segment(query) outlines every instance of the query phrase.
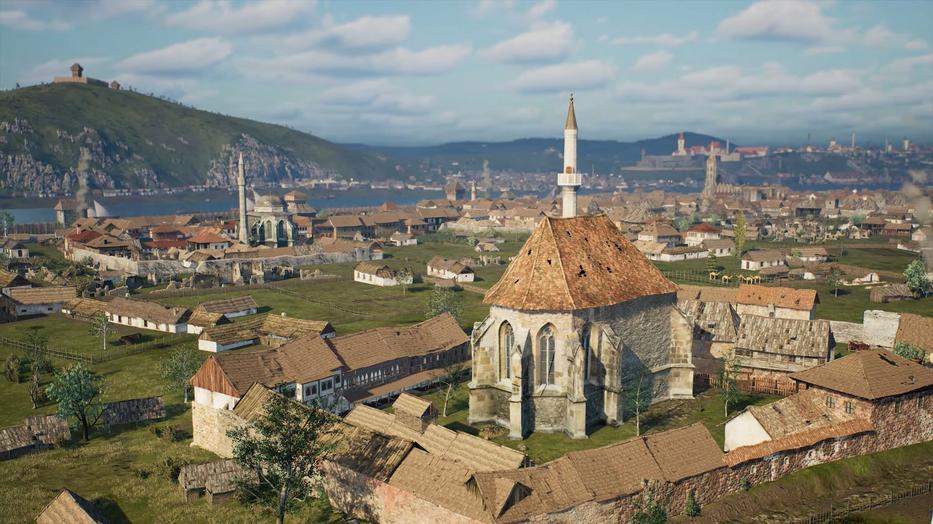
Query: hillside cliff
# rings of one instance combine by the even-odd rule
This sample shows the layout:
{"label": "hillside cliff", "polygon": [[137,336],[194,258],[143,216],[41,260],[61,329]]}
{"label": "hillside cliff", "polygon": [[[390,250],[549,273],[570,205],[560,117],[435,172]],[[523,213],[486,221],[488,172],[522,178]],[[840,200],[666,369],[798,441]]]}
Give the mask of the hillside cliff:
{"label": "hillside cliff", "polygon": [[235,174],[231,166],[237,151],[243,151],[248,168],[247,177],[250,183],[271,183],[291,179],[332,175],[362,179],[383,179],[391,171],[387,161],[367,152],[351,150],[311,135],[280,126],[198,110],[142,94],[89,85],[45,84],[0,93],[0,192],[26,191],[57,192],[75,189],[78,183],[77,167],[82,147],[89,152],[89,185],[94,188],[174,187],[188,185],[230,186],[234,184]]}

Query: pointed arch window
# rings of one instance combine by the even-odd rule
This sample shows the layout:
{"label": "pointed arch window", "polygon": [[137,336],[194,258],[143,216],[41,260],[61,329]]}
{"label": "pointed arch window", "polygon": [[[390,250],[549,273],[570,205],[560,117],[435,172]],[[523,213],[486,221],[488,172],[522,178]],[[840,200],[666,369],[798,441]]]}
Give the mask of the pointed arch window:
{"label": "pointed arch window", "polygon": [[537,338],[538,346],[538,356],[539,384],[555,384],[555,374],[554,370],[555,360],[555,339],[554,330],[551,325],[546,325],[540,331]]}
{"label": "pointed arch window", "polygon": [[583,351],[583,376],[584,384],[590,378],[591,358],[592,351],[591,348],[591,328],[590,324],[586,324],[581,331],[581,343]]}
{"label": "pointed arch window", "polygon": [[507,379],[511,378],[511,356],[515,343],[514,332],[510,324],[506,321],[501,324],[499,332],[499,353],[500,379]]}

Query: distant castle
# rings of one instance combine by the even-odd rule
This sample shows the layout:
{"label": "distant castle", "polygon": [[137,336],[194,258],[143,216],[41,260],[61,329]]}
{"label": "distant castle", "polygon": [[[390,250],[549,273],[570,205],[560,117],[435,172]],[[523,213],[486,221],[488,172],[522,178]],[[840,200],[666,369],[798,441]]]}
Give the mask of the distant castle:
{"label": "distant castle", "polygon": [[76,83],[101,86],[102,87],[109,87],[112,89],[119,90],[122,86],[115,80],[110,82],[109,84],[105,81],[87,77],[83,75],[84,68],[79,63],[75,63],[70,67],[71,75],[69,76],[57,76],[53,78],[53,83]]}

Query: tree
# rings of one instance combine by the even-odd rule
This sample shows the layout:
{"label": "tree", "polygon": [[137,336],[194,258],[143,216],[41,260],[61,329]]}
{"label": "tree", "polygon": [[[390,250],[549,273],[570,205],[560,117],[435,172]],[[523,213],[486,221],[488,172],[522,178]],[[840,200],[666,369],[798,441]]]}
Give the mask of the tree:
{"label": "tree", "polygon": [[174,349],[164,358],[159,362],[160,372],[163,379],[168,383],[171,389],[183,389],[184,403],[188,403],[188,396],[189,386],[188,381],[197,371],[202,362],[200,353],[194,346],[184,345]]}
{"label": "tree", "polygon": [[111,327],[107,315],[102,312],[94,316],[91,321],[91,325],[89,328],[89,335],[95,337],[101,337],[103,349],[105,352],[107,348],[107,340],[111,333]]}
{"label": "tree", "polygon": [[27,335],[25,340],[26,354],[31,375],[31,381],[29,391],[28,390],[33,409],[37,409],[43,397],[40,385],[40,373],[44,370],[50,369],[51,365],[45,353],[48,343],[48,337],[43,333],[36,329],[32,329]]}
{"label": "tree", "polygon": [[64,371],[56,374],[55,380],[45,389],[49,399],[58,403],[58,418],[63,419],[71,417],[75,418],[82,428],[84,440],[89,440],[90,431],[100,420],[104,412],[103,395],[103,380],[98,376],[93,374],[79,363]]}
{"label": "tree", "polygon": [[917,297],[926,297],[930,292],[930,282],[927,276],[925,267],[923,262],[919,259],[911,262],[907,267],[903,273],[908,287]]}
{"label": "tree", "polygon": [[667,522],[668,516],[666,511],[661,504],[659,504],[655,498],[652,490],[646,489],[643,496],[643,502],[642,506],[632,517],[632,524],[663,524]]}
{"label": "tree", "polygon": [[690,216],[680,216],[675,221],[675,226],[679,231],[683,231],[689,228],[692,224]]}
{"label": "tree", "polygon": [[717,258],[714,254],[710,252],[706,259],[706,269],[708,273],[718,272],[720,269]]}
{"label": "tree", "polygon": [[719,380],[720,396],[724,403],[724,415],[728,417],[730,405],[736,403],[739,397],[737,381],[740,367],[740,361],[733,356],[725,358],[723,368],[720,373]]}
{"label": "tree", "polygon": [[429,296],[427,300],[427,318],[431,318],[445,313],[449,313],[460,322],[463,307],[461,297],[453,291],[441,288],[435,288]]}
{"label": "tree", "polygon": [[293,499],[303,497],[311,492],[312,484],[306,480],[317,476],[324,456],[332,447],[328,438],[334,431],[336,419],[331,413],[316,407],[308,407],[277,394],[271,394],[265,403],[263,415],[250,426],[240,426],[227,432],[227,436],[232,440],[234,460],[244,469],[253,473],[256,478],[241,482],[242,488],[259,501],[277,507],[277,524],[283,524],[285,513]]}
{"label": "tree", "polygon": [[747,233],[746,228],[746,221],[744,215],[741,211],[736,214],[736,221],[733,229],[734,235],[734,239],[737,255],[741,256],[744,251]]}
{"label": "tree", "polygon": [[896,342],[892,350],[895,354],[907,359],[921,361],[924,359],[926,353],[924,349],[901,341]]}
{"label": "tree", "polygon": [[639,373],[628,380],[630,384],[630,393],[624,397],[626,411],[634,414],[635,422],[636,436],[640,436],[640,417],[643,412],[649,408],[652,398],[652,375],[646,370],[642,369]]}
{"label": "tree", "polygon": [[403,291],[403,295],[407,294],[407,290],[409,279],[413,279],[413,273],[411,269],[407,266],[396,271],[395,275],[397,280]]}
{"label": "tree", "polygon": [[827,276],[826,279],[827,284],[832,290],[833,288],[834,297],[838,297],[838,289],[842,282],[842,274],[837,268],[833,268]]}
{"label": "tree", "polygon": [[465,363],[449,357],[442,369],[442,373],[439,378],[439,381],[446,386],[445,398],[443,407],[442,416],[446,417],[450,396],[454,387],[460,379],[465,369]]}
{"label": "tree", "polygon": [[9,229],[14,225],[15,219],[13,215],[9,212],[5,210],[0,210],[0,223],[2,223],[3,236],[7,238]]}
{"label": "tree", "polygon": [[701,505],[697,502],[693,491],[689,490],[687,495],[684,512],[685,516],[694,517],[699,516],[701,512]]}

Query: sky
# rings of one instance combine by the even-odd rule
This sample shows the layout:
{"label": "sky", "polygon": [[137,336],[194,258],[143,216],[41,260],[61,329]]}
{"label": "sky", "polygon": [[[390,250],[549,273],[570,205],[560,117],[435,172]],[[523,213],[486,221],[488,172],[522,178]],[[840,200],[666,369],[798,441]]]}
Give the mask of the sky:
{"label": "sky", "polygon": [[933,0],[879,2],[783,0],[763,1],[616,2],[588,1],[302,1],[18,0],[0,0],[0,88],[47,82],[79,61],[89,77],[118,81],[141,92],[160,94],[199,108],[285,125],[335,141],[391,145],[421,145],[463,140],[492,141],[561,135],[569,93],[573,92],[581,139],[637,140],[688,130],[728,138],[739,144],[798,145],[811,135],[813,143],[848,142],[854,129],[860,144],[911,137],[915,141],[933,141]]}

